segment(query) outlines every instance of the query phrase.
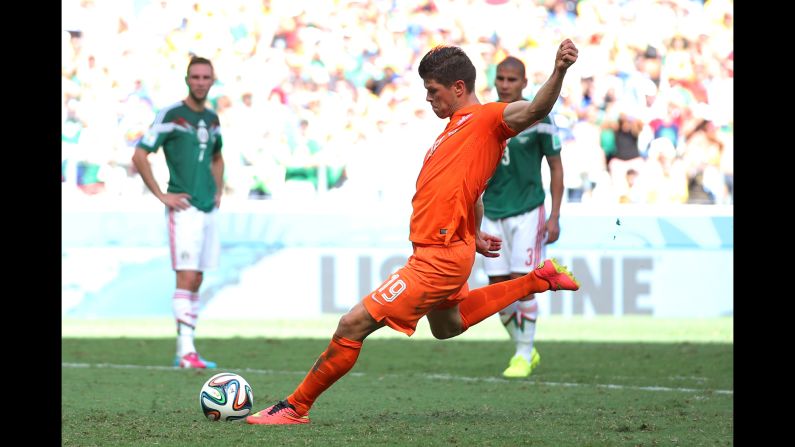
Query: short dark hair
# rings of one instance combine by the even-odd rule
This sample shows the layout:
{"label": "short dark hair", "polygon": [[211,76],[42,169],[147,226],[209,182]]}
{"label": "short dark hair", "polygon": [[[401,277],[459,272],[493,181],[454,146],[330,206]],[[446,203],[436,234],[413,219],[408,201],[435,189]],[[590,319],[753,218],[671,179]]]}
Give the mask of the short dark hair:
{"label": "short dark hair", "polygon": [[504,68],[508,67],[518,69],[520,74],[523,78],[526,76],[525,71],[525,66],[523,62],[519,59],[515,57],[511,56],[507,56],[506,58],[497,65],[497,69]]}
{"label": "short dark hair", "polygon": [[212,63],[209,59],[201,57],[195,56],[193,56],[190,61],[187,68],[186,72],[186,76],[188,76],[189,78],[190,68],[194,65],[201,64],[205,64],[210,66],[214,73],[214,69]]}
{"label": "short dark hair", "polygon": [[449,87],[458,80],[464,81],[467,91],[470,92],[474,91],[476,75],[476,70],[470,59],[461,48],[453,46],[439,45],[430,50],[422,59],[419,65],[418,71],[420,76],[424,81],[433,80],[447,87]]}

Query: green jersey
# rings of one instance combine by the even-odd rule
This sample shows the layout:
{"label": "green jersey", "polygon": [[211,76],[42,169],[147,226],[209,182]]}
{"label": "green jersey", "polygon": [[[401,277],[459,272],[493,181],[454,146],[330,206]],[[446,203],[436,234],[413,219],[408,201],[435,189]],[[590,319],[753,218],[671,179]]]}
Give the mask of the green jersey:
{"label": "green jersey", "polygon": [[544,203],[545,197],[541,174],[541,161],[544,156],[560,156],[561,144],[556,129],[549,115],[510,139],[504,151],[503,156],[488,184],[483,196],[484,210],[485,216],[493,220],[514,216],[533,210]]}
{"label": "green jersey", "polygon": [[211,171],[211,163],[214,155],[221,150],[222,140],[218,115],[214,111],[207,109],[201,112],[196,112],[187,107],[182,101],[160,111],[151,127],[138,144],[138,147],[154,153],[162,145],[169,173],[167,193],[186,193],[191,196],[190,203],[199,210],[209,212],[215,207],[216,183]]}

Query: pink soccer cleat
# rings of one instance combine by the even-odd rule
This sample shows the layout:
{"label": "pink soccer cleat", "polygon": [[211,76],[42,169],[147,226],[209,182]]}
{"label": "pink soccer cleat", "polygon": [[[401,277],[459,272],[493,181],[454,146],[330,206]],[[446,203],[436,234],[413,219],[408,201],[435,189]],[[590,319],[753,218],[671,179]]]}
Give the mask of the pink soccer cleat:
{"label": "pink soccer cleat", "polygon": [[578,281],[574,278],[573,274],[569,272],[565,266],[558,264],[556,260],[552,259],[549,259],[542,261],[534,271],[537,277],[541,278],[548,281],[550,285],[550,290],[554,291],[561,290],[570,290],[574,291],[578,290],[580,285]]}
{"label": "pink soccer cleat", "polygon": [[177,366],[181,368],[187,368],[200,369],[215,368],[216,366],[215,362],[208,361],[203,359],[195,352],[191,352],[179,358]]}
{"label": "pink soccer cleat", "polygon": [[246,423],[251,424],[277,425],[300,424],[305,424],[310,422],[308,415],[301,416],[295,411],[295,407],[285,399],[270,407],[253,414],[246,417]]}

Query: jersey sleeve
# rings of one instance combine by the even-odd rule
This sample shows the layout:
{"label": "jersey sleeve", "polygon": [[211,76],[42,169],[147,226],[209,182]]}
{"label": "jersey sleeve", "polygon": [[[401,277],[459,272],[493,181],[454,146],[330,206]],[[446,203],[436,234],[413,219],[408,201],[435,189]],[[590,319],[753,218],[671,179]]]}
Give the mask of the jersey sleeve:
{"label": "jersey sleeve", "polygon": [[507,139],[516,135],[517,135],[517,132],[510,128],[504,120],[503,116],[504,110],[509,103],[495,102],[484,105],[493,118],[494,124],[494,129],[499,137],[502,139]]}
{"label": "jersey sleeve", "polygon": [[548,115],[537,125],[539,139],[543,154],[547,156],[559,156],[562,146],[558,133],[558,129],[555,125],[550,115]]}
{"label": "jersey sleeve", "polygon": [[141,148],[149,152],[156,152],[163,144],[173,129],[173,125],[167,119],[168,113],[159,113],[150,127],[138,143],[137,147]]}

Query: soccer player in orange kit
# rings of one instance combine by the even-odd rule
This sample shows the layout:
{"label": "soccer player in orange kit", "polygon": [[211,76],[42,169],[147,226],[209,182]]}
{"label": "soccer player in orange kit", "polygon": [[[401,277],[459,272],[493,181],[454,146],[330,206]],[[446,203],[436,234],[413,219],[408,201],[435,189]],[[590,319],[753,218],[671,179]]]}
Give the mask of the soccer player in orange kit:
{"label": "soccer player in orange kit", "polygon": [[467,283],[477,251],[487,257],[496,257],[502,240],[479,230],[483,212],[481,195],[501,158],[508,139],[548,115],[559,95],[566,72],[577,59],[578,51],[571,40],[565,39],[556,52],[553,72],[532,101],[480,103],[474,91],[476,71],[468,56],[457,46],[436,46],[423,57],[418,70],[427,92],[426,99],[439,119],[450,118],[448,125],[428,150],[416,183],[416,192],[412,200],[413,211],[410,221],[410,238],[414,251],[407,263],[342,317],[327,349],[323,352],[295,391],[283,400],[246,418],[248,424],[303,424],[309,422],[309,410],[319,395],[350,370],[356,362],[364,340],[369,334],[386,325],[409,336],[414,333],[418,319],[427,316],[433,336],[442,340],[453,337],[524,296],[549,290],[577,290],[579,285],[570,272],[553,260],[544,260],[535,270],[519,278],[469,290]]}

